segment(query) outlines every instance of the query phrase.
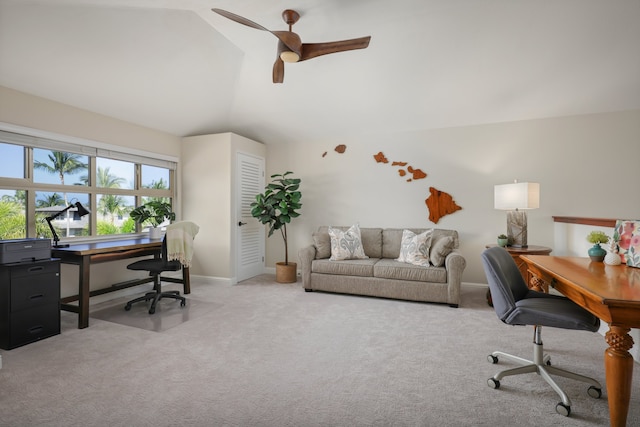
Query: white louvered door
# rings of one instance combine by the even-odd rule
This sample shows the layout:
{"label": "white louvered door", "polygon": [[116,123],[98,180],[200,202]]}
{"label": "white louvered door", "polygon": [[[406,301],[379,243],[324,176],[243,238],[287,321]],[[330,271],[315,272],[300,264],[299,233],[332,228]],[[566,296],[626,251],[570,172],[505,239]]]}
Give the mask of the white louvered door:
{"label": "white louvered door", "polygon": [[255,276],[264,272],[265,234],[263,225],[256,219],[251,216],[250,204],[255,201],[256,194],[263,192],[265,184],[264,169],[264,159],[242,153],[237,153],[237,179],[238,187],[236,215],[237,238],[236,277],[238,282]]}

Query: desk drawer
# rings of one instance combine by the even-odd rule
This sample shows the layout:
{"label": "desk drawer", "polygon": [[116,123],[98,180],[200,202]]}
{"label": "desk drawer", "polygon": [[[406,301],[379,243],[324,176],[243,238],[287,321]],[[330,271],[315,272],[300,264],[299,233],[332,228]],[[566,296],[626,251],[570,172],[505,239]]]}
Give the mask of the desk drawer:
{"label": "desk drawer", "polygon": [[11,267],[11,276],[12,283],[19,278],[28,278],[43,274],[59,274],[59,262],[52,262],[48,261],[46,262],[24,263],[23,265],[19,264],[13,264]]}
{"label": "desk drawer", "polygon": [[11,306],[10,311],[15,312],[21,310],[48,304],[57,304],[60,299],[60,292],[59,279],[57,274],[44,274],[32,277],[16,279],[11,288]]}
{"label": "desk drawer", "polygon": [[11,315],[10,337],[8,345],[8,349],[13,348],[34,342],[60,333],[60,310],[58,304],[49,304],[23,310]]}

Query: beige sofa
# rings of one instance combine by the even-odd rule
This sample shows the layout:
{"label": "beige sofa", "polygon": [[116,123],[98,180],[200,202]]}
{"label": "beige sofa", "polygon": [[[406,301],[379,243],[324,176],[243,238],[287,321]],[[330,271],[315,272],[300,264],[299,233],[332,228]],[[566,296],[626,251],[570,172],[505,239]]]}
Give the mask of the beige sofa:
{"label": "beige sofa", "polygon": [[[465,258],[456,250],[459,246],[457,230],[434,229],[429,254],[430,266],[420,266],[397,261],[401,246],[403,229],[360,228],[363,251],[370,258],[334,261],[329,259],[331,255],[331,242],[327,226],[322,226],[313,235],[314,244],[299,250],[303,286],[306,291],[322,291],[418,301],[442,303],[455,307],[459,306],[461,278],[466,264]],[[427,229],[409,229],[418,235]],[[344,231],[349,227],[333,227]]]}

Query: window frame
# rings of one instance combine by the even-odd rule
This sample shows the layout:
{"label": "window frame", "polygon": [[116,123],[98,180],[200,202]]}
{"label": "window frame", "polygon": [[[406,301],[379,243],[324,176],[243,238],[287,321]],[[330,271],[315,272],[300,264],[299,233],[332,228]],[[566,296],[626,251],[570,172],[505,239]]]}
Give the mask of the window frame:
{"label": "window frame", "polygon": [[[136,223],[136,233],[97,235],[97,195],[109,195],[134,196],[134,206],[140,206],[144,197],[169,198],[175,212],[178,204],[177,196],[179,159],[175,157],[63,135],[13,125],[0,122],[0,142],[22,146],[25,151],[24,178],[10,178],[0,176],[0,188],[7,190],[24,190],[26,194],[25,206],[26,228],[26,238],[36,237],[36,191],[50,192],[87,193],[91,211],[89,236],[63,237],[61,241],[72,241],[78,243],[85,241],[107,240],[128,237],[138,237],[142,235],[142,227]],[[34,162],[33,153],[34,148],[56,151],[61,151],[88,156],[88,185],[83,186],[64,184],[35,183],[33,171]],[[97,187],[96,176],[97,172],[96,161],[98,157],[134,163],[134,189]],[[169,170],[169,189],[142,188],[142,165],[153,166]]]}

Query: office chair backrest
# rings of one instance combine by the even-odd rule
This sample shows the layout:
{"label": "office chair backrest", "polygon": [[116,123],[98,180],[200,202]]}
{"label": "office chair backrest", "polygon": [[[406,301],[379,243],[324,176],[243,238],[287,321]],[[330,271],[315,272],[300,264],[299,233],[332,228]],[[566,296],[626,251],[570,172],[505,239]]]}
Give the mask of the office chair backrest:
{"label": "office chair backrest", "polygon": [[161,248],[161,260],[162,258],[164,264],[167,264],[168,262],[167,247],[166,237],[166,233],[163,237]]}
{"label": "office chair backrest", "polygon": [[500,247],[492,247],[484,251],[481,255],[483,265],[490,289],[494,309],[498,317],[504,322],[516,307],[516,302],[526,297],[529,290],[515,262],[509,253],[504,249]]}

